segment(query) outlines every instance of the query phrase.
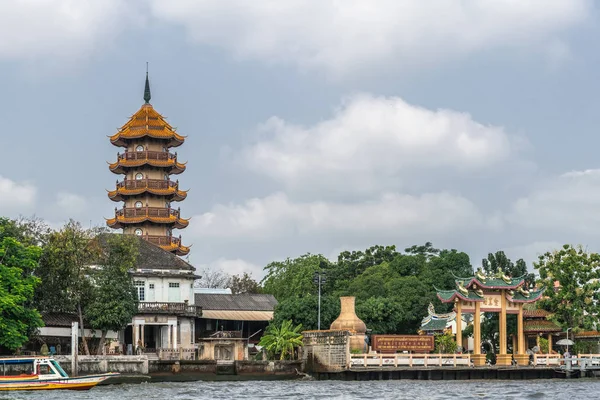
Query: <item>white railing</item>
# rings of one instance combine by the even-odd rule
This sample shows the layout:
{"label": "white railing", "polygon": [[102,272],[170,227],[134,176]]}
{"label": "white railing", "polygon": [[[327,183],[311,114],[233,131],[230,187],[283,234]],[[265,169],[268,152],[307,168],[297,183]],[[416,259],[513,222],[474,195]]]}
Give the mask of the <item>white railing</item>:
{"label": "white railing", "polygon": [[196,353],[195,349],[186,349],[182,348],[176,349],[162,348],[157,349],[158,358],[161,360],[196,360]]}
{"label": "white railing", "polygon": [[414,367],[444,367],[471,366],[470,354],[350,354],[350,368],[355,367],[381,367],[385,366],[396,367],[403,366]]}
{"label": "white railing", "polygon": [[[600,366],[600,354],[578,354],[577,357],[579,359],[585,359],[586,361],[588,366]],[[577,364],[577,361],[573,361],[573,365]]]}
{"label": "white railing", "polygon": [[533,354],[533,365],[536,366],[540,365],[547,366],[553,366],[560,365],[561,361],[563,360],[563,356],[559,354]]}

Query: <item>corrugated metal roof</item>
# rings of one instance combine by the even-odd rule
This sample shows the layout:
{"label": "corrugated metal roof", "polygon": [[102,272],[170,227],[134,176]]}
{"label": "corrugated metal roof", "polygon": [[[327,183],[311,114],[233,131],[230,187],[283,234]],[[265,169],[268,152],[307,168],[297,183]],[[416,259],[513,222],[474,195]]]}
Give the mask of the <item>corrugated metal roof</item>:
{"label": "corrugated metal roof", "polygon": [[79,318],[76,314],[64,313],[47,313],[42,315],[42,319],[46,327],[71,327],[72,322],[79,322]]}
{"label": "corrugated metal roof", "polygon": [[248,311],[273,311],[275,307],[278,303],[274,296],[269,294],[215,294],[195,293],[195,305],[202,307],[203,311],[210,310]]}
{"label": "corrugated metal roof", "polygon": [[223,320],[246,321],[270,321],[273,317],[273,311],[243,311],[221,310],[203,310],[202,318],[209,319]]}

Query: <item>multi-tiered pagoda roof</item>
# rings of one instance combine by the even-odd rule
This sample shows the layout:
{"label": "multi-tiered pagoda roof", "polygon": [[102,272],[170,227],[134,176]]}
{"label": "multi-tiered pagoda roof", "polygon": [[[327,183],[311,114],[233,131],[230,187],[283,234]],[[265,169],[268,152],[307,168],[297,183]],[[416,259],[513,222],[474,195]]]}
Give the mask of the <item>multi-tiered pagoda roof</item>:
{"label": "multi-tiered pagoda roof", "polygon": [[185,136],[180,135],[150,103],[151,93],[147,74],[144,96],[145,104],[109,139],[113,145],[124,148],[124,152],[117,153],[117,160],[109,165],[110,172],[125,176],[121,182],[117,181],[115,189],[108,192],[108,197],[114,202],[124,202],[122,209],[115,208],[115,216],[107,220],[107,226],[116,229],[123,229],[124,233],[135,234],[161,247],[166,250],[183,256],[189,252],[189,247],[181,245],[181,237],[174,237],[172,230],[186,228],[190,221],[181,217],[179,208],[172,207],[172,202],[184,201],[188,191],[180,189],[179,182],[171,180],[170,175],[184,173],[187,164],[179,161],[177,154],[170,151],[171,148],[181,146],[185,140]]}

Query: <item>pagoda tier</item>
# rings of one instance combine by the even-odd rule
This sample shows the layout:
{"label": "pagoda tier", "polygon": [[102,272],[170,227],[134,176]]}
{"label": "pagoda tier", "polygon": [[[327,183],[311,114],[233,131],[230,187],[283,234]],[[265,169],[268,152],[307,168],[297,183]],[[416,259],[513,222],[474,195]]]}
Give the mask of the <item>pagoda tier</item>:
{"label": "pagoda tier", "polygon": [[170,174],[179,174],[185,171],[186,167],[185,163],[179,163],[177,160],[177,153],[173,154],[165,151],[151,151],[146,150],[142,151],[129,151],[121,154],[117,152],[117,162],[109,164],[109,169],[116,174],[124,174],[134,169],[140,169],[140,167],[154,167],[159,168]]}
{"label": "pagoda tier", "polygon": [[163,207],[125,207],[119,210],[115,208],[115,217],[111,219],[107,219],[107,225],[112,228],[117,229],[123,228],[125,225],[134,224],[139,224],[147,221],[163,225],[166,227],[173,228],[182,229],[187,227],[189,223],[189,219],[180,218],[180,211],[171,208]]}
{"label": "pagoda tier", "polygon": [[150,194],[159,196],[170,202],[175,201],[183,201],[187,196],[187,191],[179,190],[179,181],[174,182],[169,180],[159,179],[146,179],[127,179],[121,182],[117,182],[116,189],[108,192],[108,197],[112,200],[118,202],[123,201],[132,196],[137,196],[143,194]]}
{"label": "pagoda tier", "polygon": [[138,142],[142,139],[149,138],[163,141],[166,147],[177,147],[184,143],[185,137],[176,133],[174,128],[170,126],[163,116],[153,109],[152,105],[146,103],[132,116],[126,124],[121,127],[117,133],[110,137],[110,140],[113,145],[121,147],[128,147],[133,142]]}
{"label": "pagoda tier", "polygon": [[140,237],[160,247],[166,251],[173,252],[180,256],[184,256],[188,254],[190,250],[190,247],[183,246],[181,242],[181,236],[177,237],[169,236],[149,235],[147,234]]}

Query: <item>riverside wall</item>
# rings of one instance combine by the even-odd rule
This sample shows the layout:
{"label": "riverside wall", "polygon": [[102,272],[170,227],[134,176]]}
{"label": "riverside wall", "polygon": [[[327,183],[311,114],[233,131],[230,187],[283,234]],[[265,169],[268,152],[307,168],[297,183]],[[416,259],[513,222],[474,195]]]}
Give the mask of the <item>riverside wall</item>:
{"label": "riverside wall", "polygon": [[[150,360],[145,356],[78,356],[78,375],[96,374],[110,372],[118,372],[122,374],[122,378],[112,379],[106,382],[165,381],[221,380],[276,379],[290,379],[299,377],[298,372],[302,370],[302,361],[226,361],[204,360]],[[71,369],[71,356],[55,356],[55,358],[69,375],[75,375]]]}

